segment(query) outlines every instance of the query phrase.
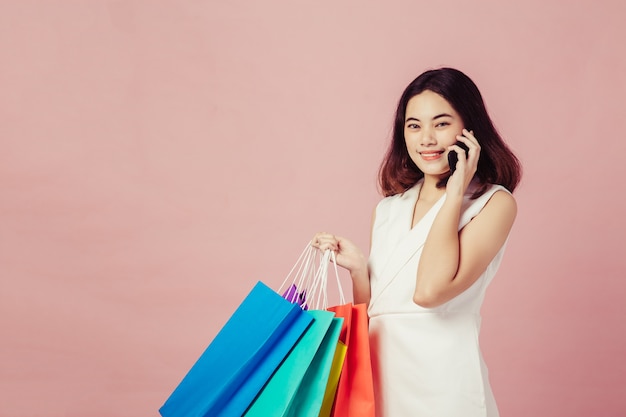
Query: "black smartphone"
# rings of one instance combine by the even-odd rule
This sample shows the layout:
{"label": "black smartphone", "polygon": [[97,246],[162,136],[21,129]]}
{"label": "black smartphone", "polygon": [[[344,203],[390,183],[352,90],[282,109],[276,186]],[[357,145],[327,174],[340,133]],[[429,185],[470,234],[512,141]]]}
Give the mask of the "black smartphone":
{"label": "black smartphone", "polygon": [[[448,153],[448,161],[450,168],[450,174],[452,175],[455,171],[458,160],[458,155],[456,151],[452,150]],[[458,141],[454,144],[465,150],[466,156],[467,158],[469,150],[469,148],[464,142]]]}

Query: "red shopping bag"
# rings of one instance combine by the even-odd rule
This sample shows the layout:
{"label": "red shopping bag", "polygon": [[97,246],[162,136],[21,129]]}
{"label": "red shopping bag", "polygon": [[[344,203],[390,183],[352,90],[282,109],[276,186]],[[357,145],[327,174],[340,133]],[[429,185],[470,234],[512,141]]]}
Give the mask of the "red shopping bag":
{"label": "red shopping bag", "polygon": [[365,304],[353,305],[349,303],[328,308],[329,311],[335,312],[336,316],[344,319],[340,340],[347,346],[346,354],[338,385],[332,412],[332,417],[375,417],[373,380],[370,354],[367,311]]}

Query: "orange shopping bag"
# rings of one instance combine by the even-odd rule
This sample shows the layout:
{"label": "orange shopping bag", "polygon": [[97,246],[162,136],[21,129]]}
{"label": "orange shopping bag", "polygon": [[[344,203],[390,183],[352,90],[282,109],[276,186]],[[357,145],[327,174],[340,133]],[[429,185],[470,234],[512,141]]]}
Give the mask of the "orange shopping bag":
{"label": "orange shopping bag", "polygon": [[328,308],[329,311],[335,312],[336,316],[344,318],[340,339],[347,347],[346,354],[337,389],[332,413],[332,417],[375,417],[373,380],[370,356],[367,309],[365,304],[354,305],[350,303]]}

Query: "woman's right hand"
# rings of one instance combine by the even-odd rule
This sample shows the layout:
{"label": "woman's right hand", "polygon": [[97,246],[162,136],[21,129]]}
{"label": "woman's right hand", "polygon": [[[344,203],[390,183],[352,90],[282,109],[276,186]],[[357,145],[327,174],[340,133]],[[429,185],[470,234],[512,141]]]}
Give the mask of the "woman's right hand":
{"label": "woman's right hand", "polygon": [[349,240],[329,233],[322,232],[315,234],[310,244],[324,253],[327,249],[335,252],[337,265],[338,265],[350,271],[351,276],[361,276],[367,273],[367,260],[359,248]]}

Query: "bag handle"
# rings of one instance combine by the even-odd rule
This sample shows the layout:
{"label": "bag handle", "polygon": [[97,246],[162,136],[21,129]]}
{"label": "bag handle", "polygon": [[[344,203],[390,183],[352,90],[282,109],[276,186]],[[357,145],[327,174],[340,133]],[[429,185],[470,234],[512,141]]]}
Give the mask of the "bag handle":
{"label": "bag handle", "polygon": [[[282,294],[284,290],[287,290],[288,285],[295,285],[296,289],[301,292],[305,291],[313,285],[315,278],[316,262],[315,258],[316,254],[315,250],[309,242],[284,280],[279,288],[278,293]],[[304,298],[301,303],[298,303],[302,309],[306,307],[306,301]],[[296,300],[298,296],[296,293]]]}
{"label": "bag handle", "polygon": [[289,285],[295,285],[298,292],[303,292],[306,298],[299,303],[300,307],[304,308],[307,306],[317,309],[328,309],[328,296],[327,292],[328,284],[328,275],[329,265],[332,261],[333,265],[341,304],[345,304],[345,296],[340,282],[336,259],[336,255],[334,251],[326,250],[323,254],[312,246],[312,241],[310,241],[303,250],[298,259],[280,286],[278,292],[282,294],[283,291],[287,289]]}
{"label": "bag handle", "polygon": [[340,280],[336,260],[336,255],[334,251],[328,249],[321,255],[316,273],[314,278],[313,285],[309,293],[313,297],[317,296],[315,301],[314,308],[326,310],[329,306],[328,299],[328,282],[329,266],[332,262],[340,300],[340,304],[345,304],[345,298],[342,286]]}

